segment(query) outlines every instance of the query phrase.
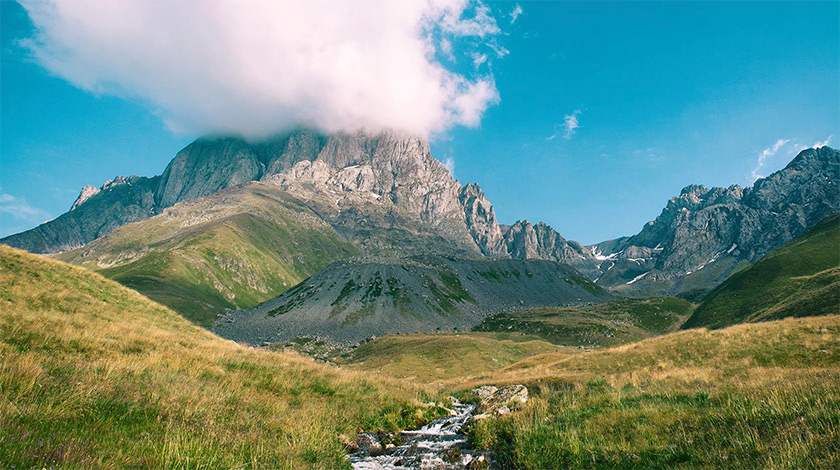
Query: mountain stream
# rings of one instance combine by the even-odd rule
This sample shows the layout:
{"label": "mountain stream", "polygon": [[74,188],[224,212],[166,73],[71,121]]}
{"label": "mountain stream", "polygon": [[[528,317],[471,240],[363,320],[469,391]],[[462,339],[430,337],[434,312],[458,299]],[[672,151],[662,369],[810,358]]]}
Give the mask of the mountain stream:
{"label": "mountain stream", "polygon": [[[436,419],[418,430],[400,432],[402,443],[394,448],[392,452],[382,455],[376,455],[364,449],[349,456],[351,464],[355,470],[395,470],[422,469],[449,470],[473,468],[476,463],[485,464],[485,455],[475,455],[467,445],[466,436],[460,433],[474,412],[476,406],[453,401],[453,412],[450,416]],[[483,465],[476,468],[487,468]]]}

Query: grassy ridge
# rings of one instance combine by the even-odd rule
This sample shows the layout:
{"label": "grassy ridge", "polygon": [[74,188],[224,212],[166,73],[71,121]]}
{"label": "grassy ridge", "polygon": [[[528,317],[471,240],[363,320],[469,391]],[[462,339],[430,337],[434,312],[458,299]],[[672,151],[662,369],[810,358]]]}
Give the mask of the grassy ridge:
{"label": "grassy ridge", "polygon": [[298,355],[255,350],[220,339],[165,308],[97,274],[0,245],[0,461],[5,468],[100,468],[105,469],[164,468],[340,468],[345,466],[340,435],[351,436],[359,429],[392,429],[413,425],[436,410],[418,405],[430,397],[417,388],[360,373],[319,365]]}
{"label": "grassy ridge", "polygon": [[279,294],[335,260],[357,254],[356,248],[342,239],[334,230],[310,211],[271,185],[253,183],[245,187],[182,203],[151,219],[122,227],[80,249],[58,256],[63,260],[95,270],[177,311],[200,325],[209,326],[220,312],[232,308],[248,308]]}
{"label": "grassy ridge", "polygon": [[487,318],[472,330],[482,332],[518,332],[535,336],[552,343],[573,346],[611,346],[631,342],[677,330],[693,311],[693,305],[685,300],[672,298],[626,299],[577,307],[549,308],[541,308],[500,313]]}
{"label": "grassy ridge", "polygon": [[770,320],[788,317],[798,317],[840,313],[840,214],[830,217],[819,223],[806,234],[768,254],[749,268],[733,275],[710,293],[685,324],[684,328],[706,327],[718,328],[738,323]]}
{"label": "grassy ridge", "polygon": [[338,359],[339,363],[353,369],[375,371],[397,378],[411,378],[421,381],[452,379],[474,374],[478,371],[488,372],[508,366],[526,357],[558,350],[555,346],[535,338],[517,334],[493,333],[453,334],[425,334],[386,336],[367,343]]}
{"label": "grassy ridge", "polygon": [[501,419],[480,421],[471,429],[471,438],[477,445],[494,448],[503,468],[532,469],[579,468],[814,468],[840,468],[840,316],[829,316],[736,326],[717,331],[689,330],[597,352],[548,354],[532,357],[487,376],[465,382],[469,388],[479,383],[526,382],[534,396],[521,411]]}

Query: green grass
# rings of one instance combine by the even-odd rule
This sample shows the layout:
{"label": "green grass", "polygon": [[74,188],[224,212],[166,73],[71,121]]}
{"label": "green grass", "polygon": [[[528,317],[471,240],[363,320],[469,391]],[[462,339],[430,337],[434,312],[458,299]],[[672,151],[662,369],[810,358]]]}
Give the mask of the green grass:
{"label": "green grass", "polygon": [[840,313],[840,215],[834,215],[818,224],[803,236],[773,251],[748,268],[733,275],[710,293],[685,324],[684,328],[704,327],[717,328],[744,322],[764,321],[789,317],[798,317]]}
{"label": "green grass", "polygon": [[358,371],[347,371],[316,363],[297,354],[255,350],[218,338],[173,312],[106,278],[77,267],[0,246],[0,464],[4,468],[120,469],[135,468],[174,469],[252,469],[347,468],[344,446],[358,430],[396,429],[414,426],[441,411],[421,404],[435,398],[423,388]]}
{"label": "green grass", "polygon": [[631,342],[677,330],[693,311],[693,304],[678,298],[669,297],[650,299],[627,299],[576,307],[552,308],[541,308],[497,314],[487,318],[474,328],[473,331],[491,332],[517,332],[535,336],[551,343],[570,346],[585,346],[589,347],[610,346]]}
{"label": "green grass", "polygon": [[422,279],[432,295],[434,302],[427,301],[429,307],[441,314],[457,314],[459,311],[455,303],[463,303],[467,302],[475,304],[476,300],[465,290],[457,276],[453,273],[442,270],[438,272],[439,283],[432,276],[422,275]]}
{"label": "green grass", "polygon": [[840,468],[840,316],[829,316],[737,326],[717,331],[689,330],[597,352],[548,354],[529,358],[502,370],[463,382],[461,396],[469,397],[467,390],[480,383],[526,383],[533,396],[522,410],[500,419],[478,421],[470,428],[470,438],[476,446],[492,448],[502,468],[521,469],[592,468],[712,468],[805,469]]}
{"label": "green grass", "polygon": [[378,338],[355,349],[337,360],[338,363],[353,369],[379,372],[392,377],[403,378],[412,378],[420,381],[452,379],[474,374],[478,371],[487,372],[500,369],[532,355],[556,351],[557,347],[535,338],[516,334],[472,333],[463,334],[448,333],[442,334],[392,335]]}
{"label": "green grass", "polygon": [[218,314],[228,309],[252,307],[281,293],[332,262],[359,253],[355,247],[342,239],[332,228],[271,185],[252,183],[246,187],[179,204],[159,216],[120,228],[78,250],[60,255],[59,259],[95,270],[173,309],[200,325],[210,326]]}

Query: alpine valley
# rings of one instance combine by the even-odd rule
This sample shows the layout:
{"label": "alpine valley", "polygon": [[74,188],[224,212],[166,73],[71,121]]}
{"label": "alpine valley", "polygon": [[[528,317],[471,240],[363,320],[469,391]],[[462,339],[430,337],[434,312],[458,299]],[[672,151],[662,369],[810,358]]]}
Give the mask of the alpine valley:
{"label": "alpine valley", "polygon": [[15,462],[17,468],[230,468],[442,468],[447,469],[678,468],[836,468],[840,463],[840,215],[840,152],[827,146],[802,150],[787,166],[747,188],[688,186],[637,234],[588,246],[564,238],[547,224],[521,220],[510,226],[499,224],[492,205],[476,182],[462,186],[432,154],[426,139],[399,132],[322,134],[306,128],[255,141],[229,136],[204,136],[180,151],[159,177],[117,177],[99,187],[86,186],[67,213],[0,242],[0,367],[0,462]]}

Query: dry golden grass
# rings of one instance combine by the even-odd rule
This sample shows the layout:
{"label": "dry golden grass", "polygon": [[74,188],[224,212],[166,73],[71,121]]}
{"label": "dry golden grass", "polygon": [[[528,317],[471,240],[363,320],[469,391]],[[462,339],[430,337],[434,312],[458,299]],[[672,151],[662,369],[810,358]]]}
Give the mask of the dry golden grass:
{"label": "dry golden grass", "polygon": [[519,412],[501,420],[479,422],[471,431],[475,444],[495,448],[503,468],[541,469],[562,468],[840,468],[840,316],[834,315],[736,326],[717,331],[689,330],[610,349],[573,354],[546,354],[533,356],[501,370],[450,383],[465,390],[483,383],[527,383],[535,397]]}
{"label": "dry golden grass", "polygon": [[0,246],[0,462],[20,468],[58,467],[63,468],[343,468],[346,464],[340,437],[363,429],[390,429],[413,425],[439,410],[419,405],[431,398],[421,387],[319,364],[295,354],[255,350],[218,338],[165,308],[107,279],[79,268]]}

